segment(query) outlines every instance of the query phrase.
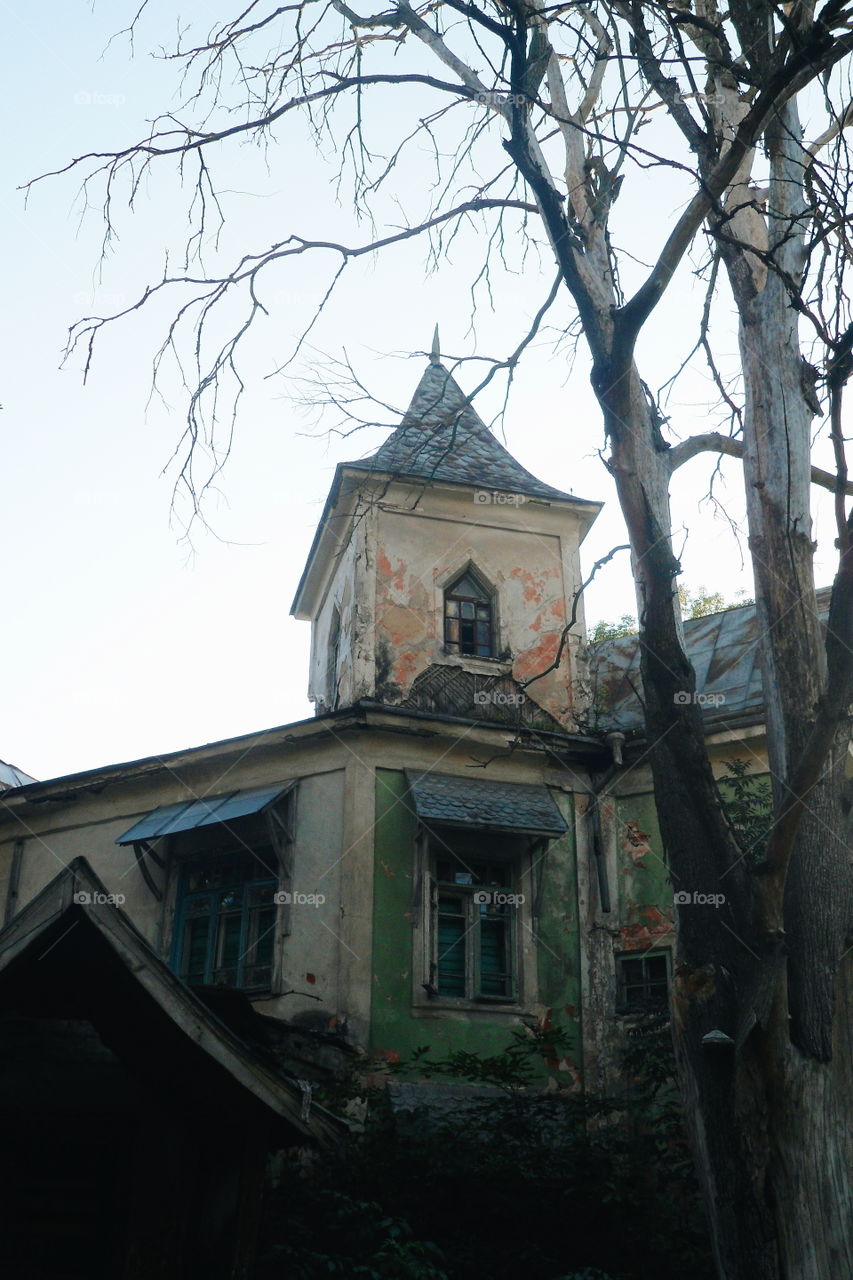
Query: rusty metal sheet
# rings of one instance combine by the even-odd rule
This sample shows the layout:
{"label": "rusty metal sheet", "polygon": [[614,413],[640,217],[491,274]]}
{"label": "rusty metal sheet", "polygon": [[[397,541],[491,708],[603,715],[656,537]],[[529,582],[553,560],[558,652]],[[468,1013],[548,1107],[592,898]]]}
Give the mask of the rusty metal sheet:
{"label": "rusty metal sheet", "polygon": [[117,844],[124,845],[143,840],[155,840],[165,836],[260,813],[278,800],[295,785],[292,781],[271,786],[232,792],[217,796],[204,797],[174,805],[159,807],[137,822],[116,840]]}
{"label": "rusty metal sheet", "polygon": [[[684,622],[685,647],[696,673],[695,697],[706,720],[720,722],[752,712],[760,717],[763,707],[763,690],[758,654],[759,633],[755,605],[748,604]],[[638,695],[642,693],[639,665],[638,636],[633,635],[602,642],[590,652],[590,674],[593,701],[599,710],[600,722],[608,727],[635,730],[643,728],[643,711]],[[819,616],[824,621],[828,614],[831,588],[823,588],[817,594]]]}

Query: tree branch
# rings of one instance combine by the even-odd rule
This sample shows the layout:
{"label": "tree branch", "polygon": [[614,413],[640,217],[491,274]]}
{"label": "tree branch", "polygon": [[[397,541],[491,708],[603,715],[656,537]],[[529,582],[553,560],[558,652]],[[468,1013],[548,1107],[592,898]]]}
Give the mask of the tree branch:
{"label": "tree branch", "polygon": [[[699,434],[686,440],[668,450],[667,458],[672,472],[694,457],[704,452],[714,452],[741,459],[744,453],[743,441],[714,432]],[[811,483],[833,492],[837,492],[838,482],[836,475],[815,466],[811,466]],[[843,493],[853,497],[853,482],[845,481]]]}

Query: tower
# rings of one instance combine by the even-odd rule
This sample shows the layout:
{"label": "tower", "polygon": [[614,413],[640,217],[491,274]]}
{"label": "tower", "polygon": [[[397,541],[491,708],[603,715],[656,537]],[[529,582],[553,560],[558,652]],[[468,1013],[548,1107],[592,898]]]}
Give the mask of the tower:
{"label": "tower", "polygon": [[[465,705],[487,688],[504,690],[489,697],[530,699],[563,727],[571,727],[576,643],[560,644],[580,578],[579,547],[602,505],[575,497],[541,481],[522,467],[488,430],[440,358],[436,336],[431,357],[402,421],[376,453],[366,459],[339,464],[292,607],[295,617],[312,621],[309,694],[319,714],[365,701],[414,707],[427,692],[443,689],[441,710],[474,716],[477,708]],[[521,695],[510,690],[541,674]],[[583,614],[579,606],[576,631],[582,634]]]}

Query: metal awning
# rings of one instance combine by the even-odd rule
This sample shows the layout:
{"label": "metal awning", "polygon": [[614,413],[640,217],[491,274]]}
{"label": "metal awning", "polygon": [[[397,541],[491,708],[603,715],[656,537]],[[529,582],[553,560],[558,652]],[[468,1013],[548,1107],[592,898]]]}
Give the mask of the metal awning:
{"label": "metal awning", "polygon": [[263,812],[295,786],[294,780],[272,786],[230,792],[215,796],[209,796],[155,809],[136,823],[115,841],[121,846],[142,841],[153,841],[165,836],[210,825],[224,823]]}
{"label": "metal awning", "polygon": [[516,784],[438,774],[405,771],[417,815],[424,823],[439,823],[554,836],[564,833],[569,827],[545,785]]}

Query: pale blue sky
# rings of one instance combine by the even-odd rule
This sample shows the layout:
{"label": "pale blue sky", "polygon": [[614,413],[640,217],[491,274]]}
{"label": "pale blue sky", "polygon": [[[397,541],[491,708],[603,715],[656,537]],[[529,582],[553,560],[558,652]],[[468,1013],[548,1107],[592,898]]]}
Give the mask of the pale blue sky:
{"label": "pale blue sky", "polygon": [[[121,240],[111,247],[100,284],[95,271],[102,228],[96,207],[81,223],[77,182],[67,177],[36,186],[25,209],[19,184],[84,152],[122,145],[144,132],[144,120],[170,104],[174,70],[148,58],[143,32],[132,60],[125,40],[106,42],[136,6],[53,0],[28,14],[5,5],[5,188],[2,199],[7,297],[4,341],[2,510],[6,615],[2,646],[4,689],[0,756],[41,778],[189,746],[305,717],[312,712],[306,699],[308,626],[288,618],[289,606],[336,462],[376,447],[384,432],[327,440],[293,400],[293,386],[267,376],[285,356],[334,265],[329,257],[301,261],[269,282],[265,296],[271,312],[247,350],[243,368],[247,383],[233,454],[206,513],[217,537],[198,531],[191,554],[168,518],[173,476],[162,474],[182,429],[182,402],[175,383],[168,387],[169,406],[148,402],[151,359],[170,313],[166,305],[106,333],[84,388],[77,361],[59,371],[65,329],[78,316],[124,306],[159,273],[164,249],[175,246],[183,205],[163,171],[141,188],[136,218],[121,217]],[[424,278],[424,248],[414,244],[353,267],[313,337],[316,348],[337,357],[345,350],[379,397],[404,407],[421,373],[424,351],[438,320],[444,352],[508,354],[550,286],[552,266],[528,261],[522,273],[495,273],[498,315],[480,307],[474,337],[469,330],[469,267],[476,245],[462,236],[448,268]],[[611,483],[596,454],[603,440],[583,357],[571,373],[568,359],[541,342],[517,378],[503,440],[524,465],[548,482],[608,503],[586,544],[586,565],[623,539]],[[265,158],[252,148],[233,149],[220,172],[233,192],[264,191],[261,197],[231,195],[225,246],[259,249],[293,231],[360,242],[368,235],[333,198],[332,171],[294,118]],[[690,528],[683,559],[687,584],[725,592],[752,591],[726,523],[698,509],[709,467],[698,460],[683,472],[675,501],[676,523]],[[663,380],[687,337],[684,314],[696,305],[695,287],[687,274],[643,342],[642,363],[649,381]],[[679,198],[656,177],[621,215],[640,229],[650,253]],[[625,557],[603,572],[588,595],[589,620],[635,612]],[[706,423],[707,382],[698,375],[670,408],[683,435]],[[832,527],[823,522],[818,578],[831,577]],[[742,504],[736,465],[725,463],[731,512],[740,520]],[[221,17],[225,6],[192,4],[181,11]],[[487,420],[499,402],[492,393],[477,406]],[[468,390],[476,376],[467,370],[459,379]],[[389,116],[375,126],[381,141]]]}

